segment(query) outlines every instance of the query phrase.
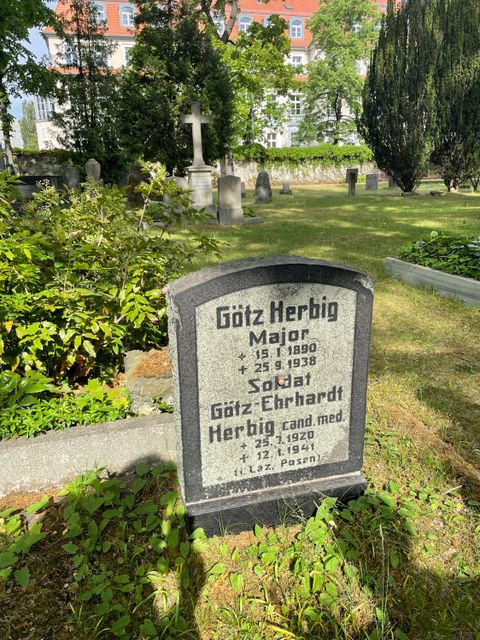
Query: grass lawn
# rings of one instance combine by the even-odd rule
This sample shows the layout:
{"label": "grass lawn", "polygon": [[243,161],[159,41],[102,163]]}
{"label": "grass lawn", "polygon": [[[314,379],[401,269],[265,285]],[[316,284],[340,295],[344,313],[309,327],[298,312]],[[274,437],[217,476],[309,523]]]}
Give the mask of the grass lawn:
{"label": "grass lawn", "polygon": [[220,261],[272,254],[302,255],[363,268],[376,278],[364,473],[371,484],[366,496],[350,503],[348,509],[339,512],[328,500],[311,521],[209,540],[186,538],[182,507],[174,491],[174,477],[166,468],[150,472],[139,466],[135,484],[123,489],[117,479],[101,483],[94,475],[71,486],[63,504],[56,499],[37,507],[29,539],[21,534],[26,525],[17,512],[0,513],[0,538],[5,550],[0,555],[0,571],[14,567],[8,581],[0,589],[0,638],[4,639],[183,638],[215,640],[312,639],[439,639],[480,640],[480,311],[396,282],[383,274],[383,258],[396,255],[402,246],[435,230],[456,234],[480,234],[480,195],[458,194],[435,198],[426,195],[433,185],[425,185],[419,198],[401,198],[395,190],[368,192],[359,184],[356,198],[347,198],[345,186],[294,187],[294,196],[280,196],[276,187],[272,205],[250,207],[265,220],[259,225],[213,229],[214,234],[225,243]]}

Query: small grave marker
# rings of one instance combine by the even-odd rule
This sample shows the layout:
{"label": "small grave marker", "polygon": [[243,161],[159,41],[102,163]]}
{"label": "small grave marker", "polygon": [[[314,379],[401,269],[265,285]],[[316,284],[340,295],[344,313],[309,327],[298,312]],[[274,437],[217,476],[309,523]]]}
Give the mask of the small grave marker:
{"label": "small grave marker", "polygon": [[269,176],[266,171],[261,171],[258,176],[256,181],[255,192],[255,203],[270,203],[272,200],[272,191]]}
{"label": "small grave marker", "polygon": [[348,194],[349,196],[353,196],[355,195],[355,191],[356,185],[358,178],[358,169],[347,169],[346,176],[346,181],[348,185]]}
{"label": "small grave marker", "polygon": [[281,194],[279,195],[292,195],[292,191],[290,187],[290,182],[287,181],[282,183],[282,188],[279,193]]}
{"label": "small grave marker", "polygon": [[367,174],[366,177],[366,190],[377,190],[378,188],[378,174]]}
{"label": "small grave marker", "polygon": [[100,179],[101,171],[101,166],[99,162],[93,158],[89,158],[91,159],[87,160],[84,166],[85,172],[87,177],[90,177],[97,181]]}
{"label": "small grave marker", "polygon": [[233,532],[249,528],[256,522],[273,525],[300,514],[310,516],[323,495],[354,497],[367,486],[361,474],[365,419],[365,409],[373,288],[369,276],[354,269],[305,258],[279,256],[255,260],[243,260],[205,269],[170,283],[168,287],[170,348],[172,359],[176,416],[178,473],[190,527],[202,527],[210,534],[226,530]]}
{"label": "small grave marker", "polygon": [[218,220],[219,224],[243,224],[243,211],[241,201],[241,178],[231,175],[218,177]]}

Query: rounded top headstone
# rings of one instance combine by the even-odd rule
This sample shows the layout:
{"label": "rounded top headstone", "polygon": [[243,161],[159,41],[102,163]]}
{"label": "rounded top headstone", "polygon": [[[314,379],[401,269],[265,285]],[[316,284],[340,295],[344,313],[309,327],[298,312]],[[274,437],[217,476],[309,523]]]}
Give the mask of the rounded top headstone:
{"label": "rounded top headstone", "polygon": [[96,180],[100,180],[101,170],[101,166],[99,162],[93,158],[90,158],[85,164],[85,172],[87,177],[91,177]]}

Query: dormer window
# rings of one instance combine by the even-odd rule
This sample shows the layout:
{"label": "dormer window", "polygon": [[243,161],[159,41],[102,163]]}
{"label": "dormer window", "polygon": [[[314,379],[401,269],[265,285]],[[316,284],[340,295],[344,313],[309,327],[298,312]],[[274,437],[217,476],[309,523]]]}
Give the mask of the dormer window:
{"label": "dormer window", "polygon": [[125,5],[120,8],[120,22],[123,27],[134,27],[135,25],[134,19],[135,15],[134,8],[129,5]]}
{"label": "dormer window", "polygon": [[290,20],[290,37],[293,39],[303,39],[304,35],[304,23],[303,19],[298,18],[294,18]]}
{"label": "dormer window", "polygon": [[241,16],[240,17],[238,23],[238,28],[239,32],[247,32],[253,21],[252,17],[249,15],[245,14]]}
{"label": "dormer window", "polygon": [[95,19],[97,23],[102,23],[106,21],[106,11],[105,6],[101,3],[95,3],[96,12]]}
{"label": "dormer window", "polygon": [[271,16],[269,15],[264,17],[263,24],[265,27],[269,27],[271,24]]}

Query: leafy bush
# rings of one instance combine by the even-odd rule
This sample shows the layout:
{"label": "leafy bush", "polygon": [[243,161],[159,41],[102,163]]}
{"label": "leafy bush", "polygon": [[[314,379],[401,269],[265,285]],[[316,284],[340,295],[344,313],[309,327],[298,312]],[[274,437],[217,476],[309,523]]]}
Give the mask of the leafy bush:
{"label": "leafy bush", "polygon": [[293,166],[297,166],[307,162],[314,162],[319,164],[323,167],[339,166],[349,164],[360,164],[372,161],[373,157],[372,153],[368,147],[364,146],[347,145],[341,146],[330,144],[324,144],[312,147],[263,148],[260,144],[236,148],[233,155],[237,161],[256,161],[262,163],[279,163]]}
{"label": "leafy bush", "polygon": [[403,260],[442,271],[448,273],[480,280],[480,237],[458,237],[439,234],[434,230],[428,239],[416,241],[404,249],[399,256]]}
{"label": "leafy bush", "polygon": [[[106,387],[98,380],[90,380],[83,393],[76,394],[72,393],[50,398],[36,398],[26,402],[30,395],[24,395],[22,400],[18,403],[12,403],[0,412],[0,440],[16,438],[21,436],[30,437],[51,430],[59,430],[80,424],[87,425],[107,421],[113,421],[126,417],[129,413],[130,400],[127,392],[122,389],[110,389]],[[31,379],[24,387],[28,394],[39,393],[52,389],[43,382],[33,383]],[[6,389],[0,383],[0,393]],[[22,381],[20,376],[12,374]]]}
{"label": "leafy bush", "polygon": [[[152,180],[137,187],[146,204],[137,211],[129,211],[124,190],[115,187],[107,188],[94,181],[86,181],[81,192],[60,193],[46,185],[20,213],[14,210],[13,180],[0,173],[0,367],[22,373],[35,369],[57,381],[85,379],[90,376],[107,376],[117,372],[125,350],[157,347],[166,343],[166,306],[163,288],[168,281],[182,274],[191,260],[199,254],[217,250],[217,243],[190,227],[182,240],[172,235],[183,222],[198,223],[206,218],[191,207],[188,193],[166,179],[165,170],[157,165],[146,165]],[[159,227],[153,227],[153,218],[160,221]]]}

